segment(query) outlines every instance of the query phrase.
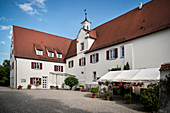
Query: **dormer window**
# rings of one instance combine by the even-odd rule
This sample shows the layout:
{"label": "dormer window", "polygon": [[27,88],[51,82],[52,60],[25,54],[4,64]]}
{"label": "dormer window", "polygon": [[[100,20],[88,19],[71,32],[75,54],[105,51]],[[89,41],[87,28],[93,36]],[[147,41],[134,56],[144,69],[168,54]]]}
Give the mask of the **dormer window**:
{"label": "dormer window", "polygon": [[36,44],[34,44],[35,49],[37,57],[38,56],[43,56],[43,51],[40,45]]}
{"label": "dormer window", "polygon": [[50,47],[46,47],[47,53],[49,58],[50,57],[54,57],[54,53]]}
{"label": "dormer window", "polygon": [[57,54],[57,58],[62,59],[62,55],[63,54],[59,53]]}
{"label": "dormer window", "polygon": [[62,59],[62,54],[60,50],[55,48],[55,50],[54,48],[56,56],[58,59]]}
{"label": "dormer window", "polygon": [[81,45],[81,51],[84,50],[84,42],[82,42]]}
{"label": "dormer window", "polygon": [[41,56],[43,55],[43,51],[41,50],[36,50],[36,55]]}
{"label": "dormer window", "polygon": [[54,53],[52,52],[48,52],[48,57],[54,57]]}

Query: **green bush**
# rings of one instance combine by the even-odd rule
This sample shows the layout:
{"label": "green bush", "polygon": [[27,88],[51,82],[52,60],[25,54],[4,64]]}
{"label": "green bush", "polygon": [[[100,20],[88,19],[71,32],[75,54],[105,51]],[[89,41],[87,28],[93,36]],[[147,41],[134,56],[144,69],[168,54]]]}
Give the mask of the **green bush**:
{"label": "green bush", "polygon": [[89,90],[94,94],[97,94],[98,92],[98,87],[93,87]]}
{"label": "green bush", "polygon": [[64,81],[66,85],[69,85],[70,89],[71,91],[73,86],[78,84],[78,79],[74,77],[67,77]]}
{"label": "green bush", "polygon": [[129,70],[130,68],[128,61],[125,66],[124,64],[124,70]]}
{"label": "green bush", "polygon": [[33,86],[30,84],[29,83],[28,88]]}
{"label": "green bush", "polygon": [[105,97],[110,97],[112,95],[108,92],[107,92],[105,93],[104,94]]}
{"label": "green bush", "polygon": [[140,100],[141,102],[148,111],[158,111],[159,109],[160,104],[159,93],[159,85],[154,85],[150,84],[147,90],[144,90],[141,94]]}
{"label": "green bush", "polygon": [[132,98],[132,95],[129,93],[124,95],[124,99],[127,99],[125,100],[130,99]]}

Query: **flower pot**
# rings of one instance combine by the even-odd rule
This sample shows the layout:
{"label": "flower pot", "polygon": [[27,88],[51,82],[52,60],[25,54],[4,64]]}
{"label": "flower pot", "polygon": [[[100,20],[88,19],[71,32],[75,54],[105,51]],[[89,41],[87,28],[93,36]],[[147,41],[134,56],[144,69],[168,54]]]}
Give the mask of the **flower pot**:
{"label": "flower pot", "polygon": [[28,89],[31,89],[31,87],[28,87]]}
{"label": "flower pot", "polygon": [[139,85],[139,87],[142,87],[142,85]]}
{"label": "flower pot", "polygon": [[85,92],[85,90],[82,90],[82,92]]}
{"label": "flower pot", "polygon": [[105,97],[106,100],[110,100],[110,97]]}
{"label": "flower pot", "polygon": [[131,102],[131,99],[127,99],[124,101],[128,104],[132,103]]}
{"label": "flower pot", "polygon": [[92,94],[92,97],[95,98],[97,97],[97,94]]}

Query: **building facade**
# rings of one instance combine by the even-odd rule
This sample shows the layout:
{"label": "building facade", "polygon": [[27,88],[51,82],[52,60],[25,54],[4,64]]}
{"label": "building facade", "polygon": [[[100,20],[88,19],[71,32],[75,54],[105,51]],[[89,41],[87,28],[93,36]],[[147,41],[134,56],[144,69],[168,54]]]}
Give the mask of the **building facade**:
{"label": "building facade", "polygon": [[[18,85],[22,85],[25,89],[28,84],[32,84],[33,88],[45,88],[49,89],[51,85],[52,86],[57,86],[61,88],[64,82],[64,79],[69,76],[74,76],[78,78],[80,83],[86,85],[90,85],[97,84],[97,79],[107,73],[109,69],[119,67],[123,70],[124,65],[128,62],[130,66],[130,69],[159,68],[161,64],[170,61],[170,17],[170,13],[168,4],[170,3],[168,0],[157,0],[146,3],[142,8],[137,8],[123,15],[116,18],[93,29],[90,29],[91,22],[87,21],[87,15],[82,23],[81,22],[82,26],[78,34],[76,39],[73,40],[58,36],[56,36],[45,33],[16,26],[13,26],[13,35],[11,47],[11,54],[10,63],[11,67],[10,76],[10,86],[13,88],[17,88]],[[36,80],[40,81],[40,85],[36,86]],[[24,42],[21,45],[20,42]]]}

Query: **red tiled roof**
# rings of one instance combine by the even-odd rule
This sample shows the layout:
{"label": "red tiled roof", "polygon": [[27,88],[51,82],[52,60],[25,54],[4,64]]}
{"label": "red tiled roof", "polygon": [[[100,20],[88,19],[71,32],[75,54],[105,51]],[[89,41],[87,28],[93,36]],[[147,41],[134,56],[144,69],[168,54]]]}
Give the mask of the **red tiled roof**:
{"label": "red tiled roof", "polygon": [[152,0],[152,1],[145,4],[140,10],[137,8],[129,12],[110,21],[99,26],[94,29],[96,32],[97,39],[93,44],[89,51],[87,52],[90,52],[103,48],[107,47],[130,40],[149,34],[166,28],[170,28],[170,0]]}
{"label": "red tiled roof", "polygon": [[170,70],[170,63],[166,64],[162,64],[160,70],[161,71],[166,71]]}
{"label": "red tiled roof", "polygon": [[[34,30],[21,27],[15,26],[13,26],[13,30],[14,44],[14,56],[17,57],[27,58],[41,60],[49,61],[60,62],[64,62],[64,59],[69,48],[70,44],[72,40],[67,38],[62,37],[49,34],[41,32]],[[54,52],[53,48],[55,48],[57,51],[58,52],[62,53],[63,58],[61,59],[57,59],[56,56],[53,58],[48,57],[46,49],[46,47],[49,51],[53,51]],[[43,56],[38,56],[36,55],[34,46],[36,46],[37,49],[43,50]]]}
{"label": "red tiled roof", "polygon": [[97,38],[96,35],[96,31],[94,30],[90,30],[89,36],[92,38],[96,39]]}
{"label": "red tiled roof", "polygon": [[70,45],[69,49],[65,58],[69,58],[77,55],[77,40],[76,39],[72,41]]}

